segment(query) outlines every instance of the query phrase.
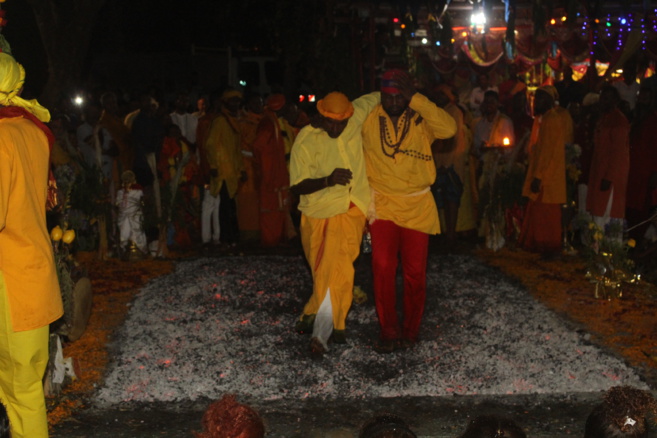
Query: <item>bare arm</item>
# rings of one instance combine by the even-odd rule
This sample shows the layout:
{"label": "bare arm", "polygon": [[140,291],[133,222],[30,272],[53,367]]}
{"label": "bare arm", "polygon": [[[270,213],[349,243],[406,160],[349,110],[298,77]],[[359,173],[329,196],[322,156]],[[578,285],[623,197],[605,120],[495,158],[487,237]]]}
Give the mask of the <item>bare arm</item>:
{"label": "bare arm", "polygon": [[290,188],[291,192],[296,195],[304,195],[311,194],[324,189],[337,185],[347,185],[353,177],[352,172],[348,169],[336,168],[330,175],[319,178],[308,178],[295,185]]}

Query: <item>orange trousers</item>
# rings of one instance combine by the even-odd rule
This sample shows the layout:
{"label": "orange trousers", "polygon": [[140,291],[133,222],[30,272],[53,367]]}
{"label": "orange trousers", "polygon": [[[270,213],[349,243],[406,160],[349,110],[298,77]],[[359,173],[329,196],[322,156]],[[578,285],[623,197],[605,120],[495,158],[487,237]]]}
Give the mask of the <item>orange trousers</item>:
{"label": "orange trousers", "polygon": [[543,203],[539,200],[535,201],[530,200],[527,205],[523,221],[519,238],[519,243],[522,248],[529,251],[538,252],[559,252],[562,248],[562,217],[561,204]]}
{"label": "orange trousers", "polygon": [[354,267],[353,263],[359,254],[365,221],[365,216],[355,205],[345,213],[326,219],[318,219],[302,215],[301,222],[301,239],[305,254],[312,271],[313,279],[313,294],[303,310],[303,315],[316,315],[329,287],[333,316],[333,325],[335,330],[344,330],[347,316],[353,299]]}

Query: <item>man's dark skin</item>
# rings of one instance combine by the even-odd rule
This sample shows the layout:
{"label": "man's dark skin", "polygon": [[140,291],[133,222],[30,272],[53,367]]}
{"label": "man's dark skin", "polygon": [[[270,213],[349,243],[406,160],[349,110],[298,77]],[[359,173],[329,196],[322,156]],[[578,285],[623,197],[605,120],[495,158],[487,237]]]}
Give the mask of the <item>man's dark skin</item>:
{"label": "man's dark skin", "polygon": [[[409,76],[405,75],[397,75],[394,79],[400,92],[395,94],[381,93],[381,103],[385,111],[391,118],[396,130],[396,122],[408,107],[408,104],[416,91]],[[296,195],[304,195],[314,193],[327,187],[331,187],[336,185],[348,185],[353,176],[350,169],[336,168],[331,174],[325,177],[314,179],[307,179],[290,188],[291,192]],[[335,139],[339,137],[347,126],[349,119],[341,120],[336,120],[319,115],[311,121],[312,126],[316,128],[323,129],[331,138]]]}
{"label": "man's dark skin", "polygon": [[[534,112],[535,116],[541,116],[554,107],[555,101],[553,97],[547,92],[540,89],[536,91],[534,103]],[[539,193],[541,186],[541,180],[537,178],[533,178],[530,189],[533,193]]]}
{"label": "man's dark skin", "polygon": [[400,93],[391,94],[382,92],[381,95],[381,105],[390,118],[396,131],[397,129],[397,122],[403,113],[407,110],[409,103],[416,91],[411,78],[405,74],[396,74],[393,79]]}
{"label": "man's dark skin", "polygon": [[[291,192],[296,195],[305,195],[313,193],[323,189],[337,185],[348,185],[353,176],[350,169],[336,168],[331,174],[324,177],[316,178],[308,178],[295,185],[290,188]],[[341,120],[337,120],[320,115],[312,120],[312,126],[324,130],[328,136],[334,139],[338,138],[347,126],[349,119]]]}

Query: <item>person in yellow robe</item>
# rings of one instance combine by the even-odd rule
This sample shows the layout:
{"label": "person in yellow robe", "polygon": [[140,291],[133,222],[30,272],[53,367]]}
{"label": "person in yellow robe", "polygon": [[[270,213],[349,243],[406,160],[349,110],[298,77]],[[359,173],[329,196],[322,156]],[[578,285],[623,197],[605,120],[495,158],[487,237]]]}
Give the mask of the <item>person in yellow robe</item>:
{"label": "person in yellow robe", "polygon": [[49,169],[49,153],[55,138],[44,124],[50,120],[49,112],[34,100],[28,101],[18,97],[25,78],[24,68],[7,53],[0,53],[0,365],[0,401],[7,407],[12,438],[44,438],[49,436],[42,380],[48,361],[49,324],[62,316],[63,309],[52,246],[46,224],[46,203]]}
{"label": "person in yellow robe", "polygon": [[353,263],[358,256],[365,222],[365,216],[370,200],[370,193],[366,175],[362,144],[361,127],[366,117],[379,101],[379,94],[375,93],[363,96],[351,102],[343,93],[332,92],[318,102],[317,107],[320,115],[313,123],[300,131],[291,152],[290,174],[291,192],[300,196],[299,209],[301,213],[301,239],[305,254],[313,274],[313,292],[296,327],[299,332],[312,332],[310,348],[313,355],[323,355],[328,349],[328,341],[332,334],[334,342],[345,343],[345,332],[346,318],[353,299],[354,268]]}
{"label": "person in yellow robe", "polygon": [[[391,352],[403,345],[408,346],[417,343],[426,295],[426,270],[429,235],[440,233],[440,227],[437,207],[430,189],[436,178],[436,169],[431,149],[434,139],[445,139],[455,135],[457,129],[455,120],[444,110],[438,107],[422,94],[417,93],[408,74],[396,69],[383,74],[381,92],[381,104],[374,109],[363,125],[363,144],[368,178],[372,191],[372,203],[368,213],[372,245],[372,262],[375,301],[380,328],[380,340],[374,349],[382,354]],[[404,319],[401,327],[397,316],[396,299],[396,272],[400,255],[404,279]]]}
{"label": "person in yellow robe", "polygon": [[[222,95],[223,107],[219,115],[212,122],[205,144],[205,148],[210,169],[211,178],[208,193],[211,198],[204,198],[203,204],[219,204],[219,218],[220,236],[222,243],[234,246],[237,242],[239,235],[237,220],[237,209],[235,200],[240,180],[246,178],[241,151],[241,128],[240,124],[241,116],[240,106],[242,101],[242,95],[238,90],[228,89]],[[204,219],[209,220],[209,216],[204,212],[213,210],[213,208],[204,209],[202,215],[202,228]]]}
{"label": "person in yellow robe", "polygon": [[529,198],[519,238],[519,245],[527,250],[545,253],[559,253],[562,248],[562,204],[566,203],[566,180],[565,149],[567,143],[572,142],[573,134],[573,123],[568,111],[556,107],[555,103],[558,99],[558,91],[552,86],[543,86],[536,90],[534,105],[535,118],[529,144],[527,173],[524,182],[522,196]]}

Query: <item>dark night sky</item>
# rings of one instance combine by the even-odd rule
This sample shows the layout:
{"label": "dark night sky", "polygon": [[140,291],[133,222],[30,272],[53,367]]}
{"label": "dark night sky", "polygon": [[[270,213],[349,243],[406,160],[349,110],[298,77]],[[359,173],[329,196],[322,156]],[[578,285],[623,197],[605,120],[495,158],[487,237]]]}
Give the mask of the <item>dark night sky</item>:
{"label": "dark night sky", "polygon": [[[277,48],[271,46],[280,40],[271,32],[275,27],[287,37],[288,53],[302,47],[312,47],[308,42],[314,43],[312,32],[317,28],[317,18],[324,14],[326,0],[189,0],[185,2],[170,0],[107,0],[97,19],[89,53],[89,61],[94,55],[104,54],[171,52],[190,53],[192,45],[216,48],[259,49],[260,54],[270,54]],[[9,0],[1,5],[7,12],[8,25],[3,32],[12,46],[14,55],[26,68],[28,74],[26,92],[38,95],[48,76],[44,52],[32,10],[25,0]],[[419,0],[387,0],[403,10],[406,4],[412,8],[424,3]],[[307,27],[299,33],[289,32],[292,27],[296,29]],[[58,0],[51,0],[57,4],[65,3]]]}
{"label": "dark night sky", "polygon": [[[108,0],[99,15],[91,42],[90,55],[106,52],[113,53],[131,52],[136,53],[168,52],[177,51],[188,52],[192,44],[205,47],[221,47],[241,45],[248,47],[259,47],[267,51],[266,43],[272,39],[265,32],[261,21],[271,17],[274,2],[259,0],[191,0],[187,2],[168,0]],[[28,76],[25,90],[36,95],[47,79],[45,55],[32,10],[26,2],[21,0],[10,0],[2,4],[9,22],[3,32],[12,47],[13,55],[25,66]]]}

